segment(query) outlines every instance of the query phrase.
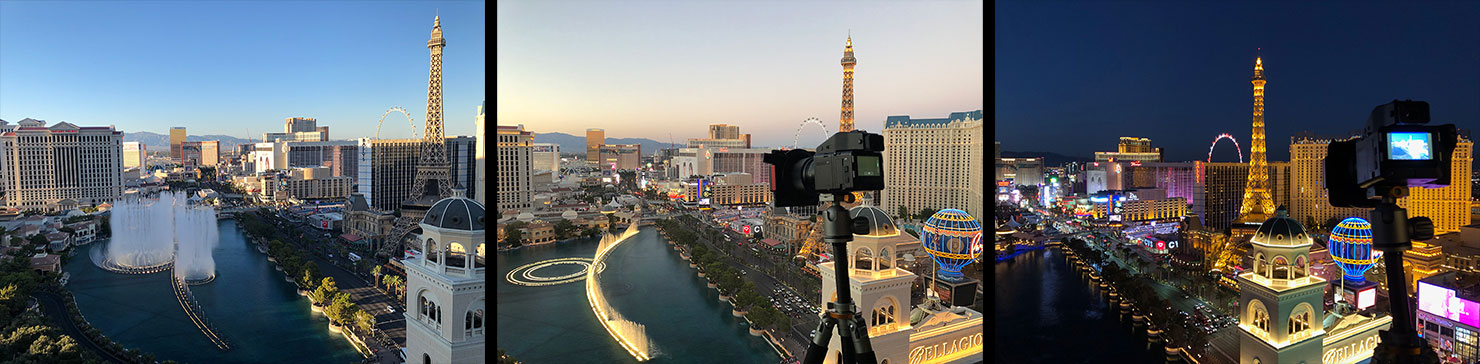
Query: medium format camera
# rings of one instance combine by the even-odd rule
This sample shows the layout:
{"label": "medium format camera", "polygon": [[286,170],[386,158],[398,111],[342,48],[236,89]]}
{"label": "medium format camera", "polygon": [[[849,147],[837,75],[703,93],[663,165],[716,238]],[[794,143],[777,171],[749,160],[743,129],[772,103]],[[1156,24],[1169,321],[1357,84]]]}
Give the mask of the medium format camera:
{"label": "medium format camera", "polygon": [[859,191],[873,191],[884,189],[882,163],[883,139],[881,135],[856,130],[847,132],[838,132],[818,146],[816,153],[798,149],[786,150],[774,150],[764,156],[763,162],[771,166],[770,181],[775,207],[814,206],[818,204],[820,194],[835,194]]}
{"label": "medium format camera", "polygon": [[1457,143],[1457,130],[1453,124],[1429,126],[1429,106],[1427,102],[1407,100],[1377,106],[1372,112],[1360,136],[1349,140],[1329,143],[1325,166],[1325,185],[1328,189],[1331,206],[1373,208],[1385,197],[1399,198],[1406,194],[1406,187],[1444,187],[1450,185],[1452,155]]}

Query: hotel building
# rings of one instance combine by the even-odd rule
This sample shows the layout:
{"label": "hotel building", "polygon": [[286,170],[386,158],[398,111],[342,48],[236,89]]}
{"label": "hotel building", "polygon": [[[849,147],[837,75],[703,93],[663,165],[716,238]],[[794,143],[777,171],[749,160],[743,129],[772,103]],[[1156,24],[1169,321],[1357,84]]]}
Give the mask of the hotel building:
{"label": "hotel building", "polygon": [[[985,184],[983,142],[983,115],[981,110],[966,112],[954,112],[945,118],[929,119],[914,119],[908,116],[887,116],[882,134],[885,148],[883,155],[885,185],[880,206],[893,212],[903,205],[909,212],[927,208],[936,210],[958,208],[973,216],[986,216],[983,205]],[[1042,183],[1041,162],[1038,162],[1038,171],[1031,184]],[[1025,173],[1020,170],[1015,176],[1020,184],[1024,184]]]}
{"label": "hotel building", "polygon": [[122,133],[110,127],[80,127],[63,121],[48,127],[41,121],[26,119],[16,125],[0,122],[0,183],[3,187],[6,206],[23,210],[32,209],[51,211],[112,202],[123,194],[123,177]]}

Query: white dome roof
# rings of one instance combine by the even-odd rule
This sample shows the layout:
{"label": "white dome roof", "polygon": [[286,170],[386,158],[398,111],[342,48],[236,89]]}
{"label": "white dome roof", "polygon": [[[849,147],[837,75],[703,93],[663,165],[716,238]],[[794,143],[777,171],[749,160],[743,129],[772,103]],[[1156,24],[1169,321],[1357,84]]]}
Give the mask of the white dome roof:
{"label": "white dome roof", "polygon": [[1251,239],[1252,242],[1270,246],[1295,246],[1310,245],[1312,240],[1299,222],[1288,217],[1285,209],[1281,208],[1276,212],[1276,216],[1265,221],[1257,230]]}
{"label": "white dome roof", "polygon": [[532,221],[535,217],[532,213],[528,212],[524,212],[519,214],[515,217],[520,221],[527,222]]}
{"label": "white dome roof", "polygon": [[578,217],[577,216],[578,214],[573,210],[567,210],[561,214],[561,218],[568,220],[573,220]]}

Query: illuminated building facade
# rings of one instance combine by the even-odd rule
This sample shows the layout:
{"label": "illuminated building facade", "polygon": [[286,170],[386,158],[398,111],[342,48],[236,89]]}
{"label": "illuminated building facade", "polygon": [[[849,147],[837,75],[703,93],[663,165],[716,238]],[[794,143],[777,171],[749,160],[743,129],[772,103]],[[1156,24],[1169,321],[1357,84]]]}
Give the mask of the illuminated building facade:
{"label": "illuminated building facade", "polygon": [[751,138],[750,134],[744,134],[740,133],[739,126],[722,124],[710,124],[707,139],[689,139],[686,147],[693,148],[703,148],[707,147],[716,148],[751,148]]}
{"label": "illuminated building facade", "polygon": [[841,60],[841,64],[844,70],[844,80],[839,132],[854,131],[854,109],[853,86],[853,78],[854,68],[857,62],[854,56],[851,41],[851,36],[849,36],[845,48],[844,56]]}
{"label": "illuminated building facade", "polygon": [[1420,187],[1410,188],[1410,196],[1398,200],[1398,206],[1408,209],[1408,215],[1429,217],[1433,222],[1436,234],[1458,231],[1461,226],[1471,225],[1470,207],[1472,198],[1471,193],[1472,185],[1465,182],[1465,177],[1470,175],[1473,158],[1473,143],[1463,136],[1456,144],[1451,165],[1451,184],[1447,187],[1433,189]]}
{"label": "illuminated building facade", "polygon": [[724,173],[748,173],[757,181],[769,181],[770,175],[770,167],[763,162],[763,157],[771,149],[745,148],[679,148],[673,159],[673,163],[677,171],[677,178],[684,179],[694,176],[705,176]]}
{"label": "illuminated building facade", "polygon": [[[1043,159],[1034,157],[1032,158],[1002,158],[997,160],[997,180],[1012,180],[1013,186],[1025,185],[1032,186],[1043,182]],[[888,144],[886,138],[886,159],[888,152]],[[886,175],[891,172],[891,169],[886,167]]]}
{"label": "illuminated building facade", "polygon": [[1475,294],[1480,288],[1480,276],[1472,272],[1446,272],[1419,280],[1417,285],[1418,307],[1415,317],[1420,334],[1443,360],[1469,363],[1480,359],[1480,326],[1480,298]]}
{"label": "illuminated building facade", "polygon": [[[871,346],[879,363],[973,363],[979,361],[983,350],[983,314],[967,308],[957,308],[931,301],[911,309],[911,286],[917,275],[898,267],[900,246],[916,242],[911,236],[900,232],[884,211],[869,205],[850,209],[850,217],[868,219],[869,233],[856,235],[848,245],[849,289],[858,312],[864,315]],[[818,264],[822,282],[822,307],[835,300],[837,292],[834,261]],[[841,341],[839,335],[833,334],[823,363],[835,364],[841,362]]]}
{"label": "illuminated building facade", "polygon": [[686,185],[686,195],[689,201],[699,201],[700,197],[709,199],[711,205],[721,206],[738,205],[753,205],[770,203],[772,196],[768,182],[755,183],[751,175],[744,173],[729,173],[720,175],[716,175],[714,179],[708,181],[712,182],[707,193],[699,194],[698,188],[703,187],[698,183]]}
{"label": "illuminated building facade", "polygon": [[1289,205],[1291,217],[1305,224],[1319,224],[1325,226],[1334,218],[1357,217],[1367,216],[1366,210],[1357,208],[1342,208],[1329,205],[1329,192],[1324,185],[1324,163],[1328,145],[1336,138],[1320,137],[1306,133],[1292,137],[1290,147],[1290,201]]}
{"label": "illuminated building facade", "polygon": [[1164,151],[1160,148],[1152,147],[1150,138],[1126,137],[1121,137],[1116,152],[1095,152],[1095,162],[1123,161],[1128,162],[1134,161],[1139,162],[1160,162],[1164,161]]}
{"label": "illuminated building facade", "polygon": [[1251,80],[1254,88],[1254,102],[1252,124],[1252,141],[1250,151],[1250,167],[1239,213],[1239,222],[1248,223],[1256,223],[1271,217],[1277,205],[1271,193],[1271,185],[1270,176],[1265,168],[1268,164],[1267,160],[1264,113],[1264,87],[1266,83],[1263,72],[1262,59],[1256,58],[1255,73]]}
{"label": "illuminated building facade", "polygon": [[1181,197],[1190,204],[1196,204],[1199,194],[1197,181],[1198,171],[1198,164],[1194,162],[1166,163],[1143,162],[1138,166],[1132,166],[1132,188],[1155,188],[1165,190],[1167,197]]}
{"label": "illuminated building facade", "polygon": [[[1193,211],[1203,218],[1203,225],[1219,230],[1231,227],[1239,215],[1243,195],[1247,192],[1246,186],[1249,174],[1249,164],[1241,163],[1216,163],[1194,162],[1199,168],[1195,189],[1198,191],[1198,197],[1194,199]],[[1270,201],[1280,201],[1288,198],[1288,188],[1280,183],[1289,181],[1289,164],[1284,162],[1267,163],[1268,171],[1264,174],[1271,182],[1269,186],[1271,195],[1280,197]]]}
{"label": "illuminated building facade", "polygon": [[[885,188],[879,205],[891,211],[903,205],[909,212],[927,208],[937,210],[960,208],[973,216],[984,216],[983,196],[985,185],[984,154],[980,147],[983,141],[982,131],[984,126],[982,109],[968,112],[953,112],[947,118],[927,119],[913,119],[908,116],[887,116],[882,134],[885,148],[883,155]],[[1034,158],[1008,160],[1014,168],[1012,178],[1019,183],[1030,185],[1044,183],[1042,160]]]}
{"label": "illuminated building facade", "polygon": [[1238,309],[1240,340],[1239,363],[1356,363],[1371,357],[1377,341],[1377,332],[1391,326],[1391,316],[1364,316],[1348,311],[1326,313],[1322,302],[1327,280],[1312,275],[1310,251],[1313,242],[1299,222],[1287,217],[1284,208],[1276,211],[1274,217],[1263,222],[1251,238],[1250,254],[1254,257],[1252,269],[1237,276],[1240,293]]}

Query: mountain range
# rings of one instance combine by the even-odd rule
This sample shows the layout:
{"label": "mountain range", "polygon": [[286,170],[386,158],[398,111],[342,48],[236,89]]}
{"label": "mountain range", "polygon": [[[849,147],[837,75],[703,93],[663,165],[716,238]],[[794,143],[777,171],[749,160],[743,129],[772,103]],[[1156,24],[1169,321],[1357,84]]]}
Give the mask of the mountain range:
{"label": "mountain range", "polygon": [[[586,141],[584,136],[578,136],[556,132],[548,133],[535,132],[533,143],[551,143],[559,145],[560,149],[562,153],[584,153],[585,149]],[[663,148],[670,148],[671,144],[644,138],[605,138],[605,144],[640,144],[644,155],[649,155]],[[679,145],[681,148],[684,144]]]}
{"label": "mountain range", "polygon": [[[122,142],[142,142],[150,151],[167,151],[169,144],[169,135],[146,132],[123,132]],[[220,148],[222,151],[233,150],[240,144],[248,142],[244,139],[223,135],[187,135],[186,141],[210,141],[214,140],[220,142]]]}

